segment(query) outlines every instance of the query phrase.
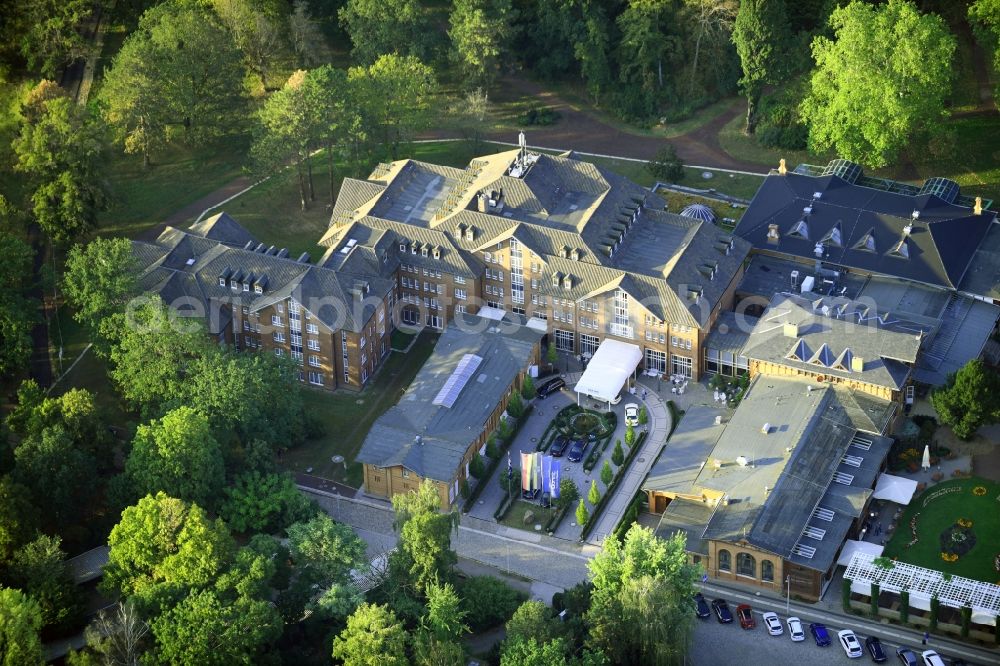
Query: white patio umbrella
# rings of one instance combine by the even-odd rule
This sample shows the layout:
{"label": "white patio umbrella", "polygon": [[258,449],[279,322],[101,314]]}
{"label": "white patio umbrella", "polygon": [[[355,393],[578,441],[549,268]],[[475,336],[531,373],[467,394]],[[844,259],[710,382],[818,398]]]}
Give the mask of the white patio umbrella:
{"label": "white patio umbrella", "polygon": [[926,472],[930,467],[930,456],[929,445],[925,445],[925,448],[923,453],[923,457],[921,465]]}

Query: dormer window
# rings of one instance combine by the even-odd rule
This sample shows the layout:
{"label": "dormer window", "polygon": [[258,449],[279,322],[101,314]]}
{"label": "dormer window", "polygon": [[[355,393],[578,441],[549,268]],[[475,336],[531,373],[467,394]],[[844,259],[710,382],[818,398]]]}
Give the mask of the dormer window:
{"label": "dormer window", "polygon": [[256,294],[261,294],[263,293],[263,289],[262,285],[258,284],[254,285],[254,290]]}
{"label": "dormer window", "polygon": [[428,249],[425,247],[421,249],[421,254],[423,257],[427,257],[428,255]]}
{"label": "dormer window", "polygon": [[417,253],[417,246],[414,244],[411,248],[411,253],[412,255],[416,255]]}
{"label": "dormer window", "polygon": [[889,255],[905,259],[909,259],[909,253],[907,239],[904,237],[890,250]]}
{"label": "dormer window", "polygon": [[220,275],[219,280],[219,286],[225,287],[226,285],[226,278]]}
{"label": "dormer window", "polygon": [[789,235],[801,238],[807,240],[809,239],[809,234],[808,225],[805,220],[799,220],[789,233]]}
{"label": "dormer window", "polygon": [[233,279],[232,281],[231,279],[230,285],[231,289],[235,291],[239,289],[239,283],[237,280]]}
{"label": "dormer window", "polygon": [[579,249],[573,249],[571,253],[570,258],[574,261],[579,261],[580,257],[580,253]]}
{"label": "dormer window", "polygon": [[779,226],[776,224],[769,224],[768,226],[767,239],[774,242],[778,241],[780,236],[779,231]]}
{"label": "dormer window", "polygon": [[876,252],[876,245],[874,237],[874,228],[872,228],[854,245],[854,249],[856,249],[871,252]]}
{"label": "dormer window", "polygon": [[552,279],[552,286],[557,287],[560,285],[561,281],[561,273],[557,272],[553,274]]}
{"label": "dormer window", "polygon": [[465,230],[465,241],[473,241],[475,236],[474,232],[474,228],[471,226]]}
{"label": "dormer window", "polygon": [[824,243],[838,247],[842,247],[842,233],[839,221],[834,227],[829,230],[822,240]]}
{"label": "dormer window", "polygon": [[404,243],[400,243],[399,246],[399,251],[401,252],[405,252],[406,250],[406,244]]}
{"label": "dormer window", "polygon": [[571,275],[567,275],[562,279],[563,289],[571,289],[573,285],[573,280]]}
{"label": "dormer window", "polygon": [[441,253],[441,251],[439,247],[435,247],[433,250],[433,258],[436,259],[440,259]]}
{"label": "dormer window", "polygon": [[249,283],[244,282],[242,285],[242,291],[245,292],[249,292],[250,287]]}

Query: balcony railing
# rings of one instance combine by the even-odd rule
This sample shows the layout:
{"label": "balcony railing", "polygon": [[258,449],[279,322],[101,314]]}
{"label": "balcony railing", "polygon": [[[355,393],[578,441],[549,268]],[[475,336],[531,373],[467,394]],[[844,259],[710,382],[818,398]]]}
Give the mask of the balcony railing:
{"label": "balcony railing", "polygon": [[628,339],[634,339],[634,329],[631,325],[615,323],[611,323],[609,326],[609,331],[611,335]]}

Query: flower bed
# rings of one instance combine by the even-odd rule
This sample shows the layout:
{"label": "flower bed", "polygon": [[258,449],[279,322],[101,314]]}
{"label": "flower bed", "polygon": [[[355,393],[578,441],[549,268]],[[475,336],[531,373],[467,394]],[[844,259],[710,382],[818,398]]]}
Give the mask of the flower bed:
{"label": "flower bed", "polygon": [[952,557],[945,561],[954,562],[961,557],[967,554],[976,544],[977,539],[974,531],[969,527],[964,527],[957,522],[942,532],[939,537],[941,546],[942,556],[946,554]]}

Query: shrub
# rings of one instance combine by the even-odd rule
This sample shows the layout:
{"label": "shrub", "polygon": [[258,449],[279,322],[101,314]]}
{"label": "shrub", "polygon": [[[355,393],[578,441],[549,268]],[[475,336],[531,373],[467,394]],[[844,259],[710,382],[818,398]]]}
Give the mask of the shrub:
{"label": "shrub", "polygon": [[518,118],[521,124],[529,126],[548,126],[554,124],[561,118],[561,114],[551,109],[543,107],[533,106]]}
{"label": "shrub", "polygon": [[575,481],[571,478],[566,477],[560,480],[560,496],[556,500],[556,504],[558,508],[567,508],[576,502],[580,498],[579,490]]}
{"label": "shrub", "polygon": [[606,489],[610,484],[613,478],[614,473],[610,464],[609,461],[605,460],[600,473],[600,478]]}
{"label": "shrub", "polygon": [[490,458],[494,460],[498,459],[500,455],[499,446],[498,448],[495,436],[490,436],[487,442],[486,449],[486,455]]}
{"label": "shrub", "polygon": [[520,393],[515,391],[511,395],[510,399],[507,406],[507,410],[508,414],[518,419],[522,418],[524,411],[524,404]]}
{"label": "shrub", "polygon": [[530,400],[534,398],[536,394],[534,383],[532,378],[530,375],[525,377],[522,385],[521,392],[522,397],[526,400]]}
{"label": "shrub", "polygon": [[469,472],[475,479],[481,479],[485,471],[485,466],[481,456],[477,453],[474,453],[469,464]]}
{"label": "shrub", "polygon": [[596,506],[600,502],[601,496],[596,480],[592,480],[592,483],[588,493],[588,500],[590,504]]}
{"label": "shrub", "polygon": [[579,526],[585,526],[589,519],[589,513],[585,505],[584,499],[580,498],[576,511],[575,517]]}
{"label": "shrub", "polygon": [[880,587],[877,583],[871,583],[871,614],[874,618],[878,616],[879,605]]}
{"label": "shrub", "polygon": [[514,589],[501,580],[490,576],[473,576],[464,581],[459,585],[460,606],[467,614],[465,620],[472,632],[479,632],[506,622],[527,598],[524,594]]}
{"label": "shrub", "polygon": [[630,424],[626,427],[625,436],[625,443],[630,449],[635,444],[635,438],[636,434],[633,426]]}
{"label": "shrub", "polygon": [[851,581],[843,578],[842,585],[842,604],[845,612],[849,612],[851,608],[850,604],[851,596]]}
{"label": "shrub", "polygon": [[470,492],[469,484],[467,479],[463,479],[461,484],[461,488],[460,490],[462,499],[468,499]]}
{"label": "shrub", "polygon": [[684,176],[683,162],[679,158],[673,145],[668,143],[663,146],[657,153],[653,160],[647,163],[646,168],[653,177],[659,180],[669,182],[679,182],[683,180]]}
{"label": "shrub", "polygon": [[303,426],[306,439],[311,440],[319,439],[327,434],[327,427],[325,422],[316,415],[308,411],[303,414]]}
{"label": "shrub", "polygon": [[624,452],[623,452],[621,440],[617,440],[612,455],[612,460],[616,466],[621,466],[624,461]]}
{"label": "shrub", "polygon": [[638,420],[639,424],[644,425],[648,424],[648,412],[646,406],[642,406],[639,411],[638,416]]}
{"label": "shrub", "polygon": [[904,589],[900,593],[900,622],[904,624],[908,623],[909,607],[909,591]]}

